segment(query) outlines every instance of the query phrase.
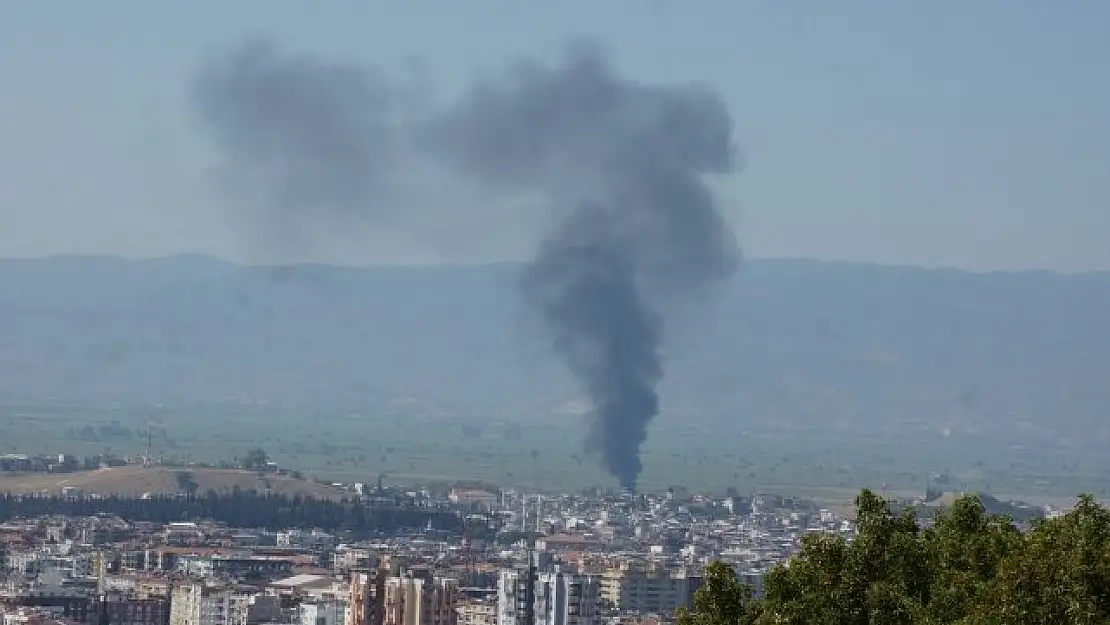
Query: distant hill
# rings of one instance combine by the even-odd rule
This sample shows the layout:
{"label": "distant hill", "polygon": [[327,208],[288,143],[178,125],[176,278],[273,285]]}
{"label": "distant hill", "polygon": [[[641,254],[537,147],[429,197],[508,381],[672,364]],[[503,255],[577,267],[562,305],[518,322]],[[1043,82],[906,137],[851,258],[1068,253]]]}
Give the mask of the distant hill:
{"label": "distant hill", "polygon": [[[398,409],[491,418],[571,418],[558,412],[580,398],[560,363],[549,356],[542,336],[530,327],[514,289],[515,265],[408,268],[350,268],[316,265],[276,268],[245,267],[198,255],[138,261],[96,256],[65,256],[30,260],[0,260],[0,403],[72,402],[89,405],[163,403],[176,405],[251,402],[281,407],[353,412]],[[993,436],[1072,437],[1084,442],[1110,439],[1110,321],[1110,273],[1063,275],[1049,272],[985,273],[782,260],[752,260],[712,305],[670,328],[663,417],[733,428],[771,427],[831,429],[967,431]]]}

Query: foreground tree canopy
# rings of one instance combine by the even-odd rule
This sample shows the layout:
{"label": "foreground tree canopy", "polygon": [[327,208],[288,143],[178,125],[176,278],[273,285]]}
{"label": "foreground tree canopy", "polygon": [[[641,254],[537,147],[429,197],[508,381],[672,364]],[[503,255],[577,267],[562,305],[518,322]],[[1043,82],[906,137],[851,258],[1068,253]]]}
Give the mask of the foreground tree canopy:
{"label": "foreground tree canopy", "polygon": [[939,515],[931,528],[921,529],[912,510],[895,513],[885,501],[866,489],[856,500],[859,535],[850,542],[838,535],[812,534],[805,536],[800,554],[765,576],[765,597],[755,601],[727,563],[712,563],[690,609],[680,612],[677,625],[803,624],[808,625],[948,624],[977,625],[1049,624],[1054,625],[1110,623],[1110,513],[1088,496],[1081,497],[1076,508],[1060,518],[1035,522],[1029,531],[1020,531],[1008,517],[988,515],[978,497],[963,497]]}

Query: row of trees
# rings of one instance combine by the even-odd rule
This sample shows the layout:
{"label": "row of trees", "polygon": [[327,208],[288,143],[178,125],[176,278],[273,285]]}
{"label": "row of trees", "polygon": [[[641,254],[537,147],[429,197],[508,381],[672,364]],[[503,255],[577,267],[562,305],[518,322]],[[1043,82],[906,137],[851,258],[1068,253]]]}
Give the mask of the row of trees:
{"label": "row of trees", "polygon": [[143,498],[113,496],[105,497],[77,497],[0,495],[0,521],[49,515],[88,516],[104,513],[119,516],[130,521],[163,523],[209,519],[224,522],[235,527],[254,527],[272,529],[299,528],[318,528],[327,531],[349,531],[362,535],[424,529],[430,524],[436,530],[458,532],[462,530],[462,519],[452,511],[396,506],[369,506],[355,499],[333,500],[296,495],[290,496],[235,489],[230,492],[209,491],[187,495],[163,496],[159,495]]}
{"label": "row of trees", "polygon": [[766,576],[764,597],[753,601],[750,589],[740,583],[730,565],[719,562],[709,565],[703,586],[697,591],[692,607],[679,615],[678,625],[760,625],[772,623],[806,625],[937,625],[941,624],[986,625],[1044,624],[1055,625],[1110,623],[1110,512],[1085,495],[1075,509],[1062,517],[1034,522],[1031,531],[1020,531],[1008,517],[988,514],[977,497],[963,497],[937,517],[934,526],[923,530],[911,509],[896,513],[876,494],[864,490],[857,499],[858,536],[850,542],[837,535],[808,534],[798,555]]}

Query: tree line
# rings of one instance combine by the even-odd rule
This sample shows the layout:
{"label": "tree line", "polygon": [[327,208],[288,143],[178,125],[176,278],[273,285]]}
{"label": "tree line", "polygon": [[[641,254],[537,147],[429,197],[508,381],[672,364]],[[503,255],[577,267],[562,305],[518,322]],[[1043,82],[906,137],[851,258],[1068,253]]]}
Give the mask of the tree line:
{"label": "tree line", "polygon": [[437,531],[460,532],[463,520],[456,512],[400,505],[371,506],[357,499],[324,499],[301,495],[287,495],[235,489],[229,492],[209,491],[184,495],[154,495],[144,498],[117,496],[95,497],[84,496],[0,495],[0,522],[18,518],[28,518],[54,515],[80,517],[107,514],[118,516],[128,521],[163,523],[208,520],[223,522],[231,526],[277,530],[290,528],[319,529],[330,532],[347,531],[362,535],[426,529],[429,524]]}
{"label": "tree line", "polygon": [[866,489],[856,500],[858,534],[851,540],[831,534],[808,534],[798,555],[765,575],[763,598],[753,600],[751,589],[740,583],[731,565],[719,561],[711,564],[689,610],[680,611],[677,625],[827,625],[1005,625],[1087,625],[1110,623],[1110,512],[1086,495],[1070,513],[1053,519],[1034,521],[1029,531],[1021,531],[1008,516],[988,514],[979,497],[965,496],[937,516],[933,525],[923,529],[912,509],[896,512],[883,500]]}

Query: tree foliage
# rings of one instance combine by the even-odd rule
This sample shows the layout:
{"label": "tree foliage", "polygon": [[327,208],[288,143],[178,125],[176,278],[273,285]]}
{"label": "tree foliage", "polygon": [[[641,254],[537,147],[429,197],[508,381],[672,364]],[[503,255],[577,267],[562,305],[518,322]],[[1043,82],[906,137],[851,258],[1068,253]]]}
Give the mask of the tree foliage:
{"label": "tree foliage", "polygon": [[260,448],[255,448],[248,452],[241,462],[242,468],[249,470],[261,470],[267,467],[269,460],[268,452]]}
{"label": "tree foliage", "polygon": [[738,625],[750,623],[751,590],[739,581],[730,565],[718,561],[709,564],[705,572],[702,585],[695,593],[692,608],[680,608],[677,617],[677,625]]}
{"label": "tree foliage", "polygon": [[329,531],[346,531],[365,536],[383,533],[424,530],[430,523],[435,530],[459,533],[462,529],[462,518],[454,511],[415,507],[411,505],[370,505],[357,499],[332,500],[299,495],[288,496],[235,488],[228,492],[209,491],[185,495],[155,495],[145,498],[113,496],[97,497],[38,496],[0,494],[0,523],[13,519],[55,515],[84,517],[104,513],[118,516],[126,520],[161,523],[207,520],[222,521],[234,527],[254,527],[274,530],[292,528],[317,528]]}
{"label": "tree foliage", "polygon": [[911,508],[896,513],[879,497],[865,489],[856,500],[858,534],[851,540],[832,534],[811,534],[804,537],[801,551],[787,563],[772,570],[764,579],[765,597],[753,601],[727,565],[718,562],[707,568],[705,584],[696,593],[692,609],[679,615],[679,625],[805,624],[850,625],[1005,625],[1015,624],[1084,625],[1110,622],[1110,512],[1086,495],[1071,512],[1058,518],[1036,522],[1029,531],[1021,531],[1008,517],[988,514],[979,498],[970,496],[958,499],[950,508],[938,514],[933,525],[924,530]]}

